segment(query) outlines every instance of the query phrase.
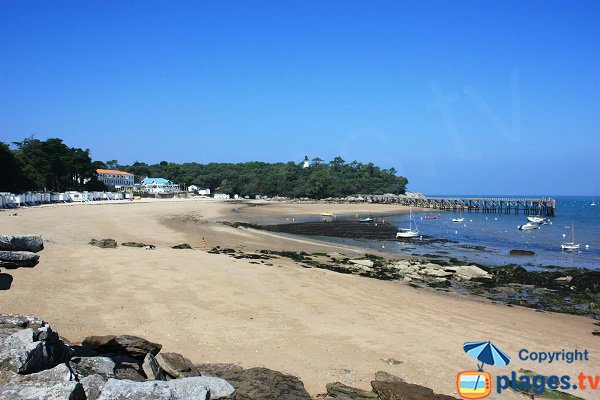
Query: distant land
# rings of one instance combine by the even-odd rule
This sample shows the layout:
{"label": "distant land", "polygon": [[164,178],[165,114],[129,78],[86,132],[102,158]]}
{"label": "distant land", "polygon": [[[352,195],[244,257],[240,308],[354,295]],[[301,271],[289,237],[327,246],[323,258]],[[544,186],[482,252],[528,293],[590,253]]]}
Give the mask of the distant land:
{"label": "distant land", "polygon": [[405,177],[398,176],[393,168],[383,169],[371,163],[347,162],[339,156],[328,162],[317,158],[297,163],[291,161],[284,163],[247,162],[243,163],[216,163],[202,164],[193,162],[180,164],[165,161],[151,165],[138,161],[130,165],[120,165],[117,160],[92,161],[90,149],[71,148],[59,138],[52,138],[42,141],[31,137],[12,144],[13,148],[8,144],[0,142],[0,191],[14,192],[35,191],[97,190],[111,190],[97,179],[96,169],[116,169],[132,173],[138,182],[145,177],[164,178],[183,186],[195,185],[216,192],[246,196],[264,195],[268,196],[303,197],[318,199],[356,194],[405,194],[408,181]]}

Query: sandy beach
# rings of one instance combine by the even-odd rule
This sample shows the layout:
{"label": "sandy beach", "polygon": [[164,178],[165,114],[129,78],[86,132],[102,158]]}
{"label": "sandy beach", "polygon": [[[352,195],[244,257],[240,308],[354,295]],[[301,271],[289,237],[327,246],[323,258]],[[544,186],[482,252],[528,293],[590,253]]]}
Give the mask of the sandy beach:
{"label": "sandy beach", "polygon": [[[180,352],[197,363],[213,362],[236,363],[246,367],[263,366],[298,376],[312,395],[325,392],[325,383],[337,381],[368,390],[375,371],[383,370],[441,393],[456,396],[455,377],[459,371],[476,369],[476,363],[462,351],[463,342],[491,340],[513,358],[511,366],[488,371],[496,375],[526,368],[545,375],[571,375],[574,382],[578,373],[596,374],[600,369],[600,338],[590,335],[595,328],[593,319],[569,315],[537,312],[531,309],[495,304],[481,298],[413,288],[401,282],[382,281],[317,269],[305,269],[287,259],[274,259],[271,267],[204,251],[202,238],[206,238],[207,248],[215,246],[251,251],[263,249],[317,252],[339,252],[352,257],[363,254],[359,249],[330,245],[313,240],[227,226],[223,222],[287,219],[324,212],[335,214],[383,214],[407,211],[400,206],[366,204],[248,204],[203,199],[45,206],[0,212],[0,234],[41,234],[46,242],[37,267],[1,271],[13,278],[9,289],[0,291],[0,313],[34,314],[47,321],[69,341],[80,341],[88,335],[134,334],[162,344],[164,351]],[[519,360],[517,353],[523,348],[533,351],[591,350],[589,362],[542,364]],[[91,239],[112,238],[119,243],[131,241],[155,244],[156,251],[125,247],[103,249],[87,244]],[[188,242],[195,250],[174,250],[170,246]],[[508,391],[494,398],[525,398]],[[598,398],[596,393],[589,391],[576,394],[585,398]],[[402,362],[391,366],[382,360],[392,358]]]}

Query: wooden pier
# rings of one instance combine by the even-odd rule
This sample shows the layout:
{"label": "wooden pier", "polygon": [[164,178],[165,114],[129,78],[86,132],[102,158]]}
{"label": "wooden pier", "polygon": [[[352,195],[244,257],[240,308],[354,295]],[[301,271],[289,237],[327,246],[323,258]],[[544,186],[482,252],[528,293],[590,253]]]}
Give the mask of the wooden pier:
{"label": "wooden pier", "polygon": [[549,198],[483,198],[433,197],[429,198],[421,197],[398,197],[396,202],[400,204],[416,207],[465,212],[501,213],[508,214],[512,213],[517,214],[522,213],[526,215],[530,215],[555,216],[556,208],[556,200]]}

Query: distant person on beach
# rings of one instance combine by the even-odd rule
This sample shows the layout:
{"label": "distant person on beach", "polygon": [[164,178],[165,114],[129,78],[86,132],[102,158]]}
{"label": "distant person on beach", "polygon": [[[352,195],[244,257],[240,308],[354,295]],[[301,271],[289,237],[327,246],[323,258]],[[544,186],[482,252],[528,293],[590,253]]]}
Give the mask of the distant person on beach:
{"label": "distant person on beach", "polygon": [[203,236],[202,239],[202,245],[204,250],[206,250],[207,242],[205,238]]}

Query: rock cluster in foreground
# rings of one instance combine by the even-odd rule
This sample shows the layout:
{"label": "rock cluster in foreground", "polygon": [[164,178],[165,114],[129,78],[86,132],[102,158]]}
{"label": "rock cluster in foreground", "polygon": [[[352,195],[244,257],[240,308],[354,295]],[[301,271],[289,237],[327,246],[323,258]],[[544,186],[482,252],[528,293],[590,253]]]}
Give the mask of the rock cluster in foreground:
{"label": "rock cluster in foreground", "polygon": [[[139,337],[127,335],[90,336],[78,345],[65,343],[47,323],[33,316],[0,314],[0,400],[113,400],[130,399],[163,400],[214,400],[218,399],[263,400],[281,399],[294,400],[312,400],[298,377],[265,368],[244,368],[231,364],[194,364],[188,359],[177,353],[161,352],[162,346]],[[399,378],[384,372],[379,372],[372,384],[373,391],[366,391],[335,383],[327,385],[327,393],[316,397],[330,399],[377,399],[381,400],[404,399],[453,399],[451,397],[434,394],[431,390],[417,385],[408,384]]]}

